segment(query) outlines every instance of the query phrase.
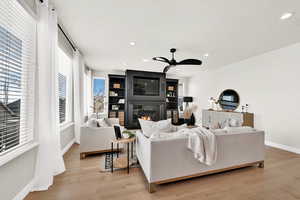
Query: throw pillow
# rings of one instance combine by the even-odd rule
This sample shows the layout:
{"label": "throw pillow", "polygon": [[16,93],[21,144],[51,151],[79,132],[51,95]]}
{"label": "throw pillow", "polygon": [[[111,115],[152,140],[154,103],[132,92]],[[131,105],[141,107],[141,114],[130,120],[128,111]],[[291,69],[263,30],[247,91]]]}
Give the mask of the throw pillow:
{"label": "throw pillow", "polygon": [[172,126],[171,119],[163,120],[157,122],[145,120],[139,119],[140,127],[141,125],[142,132],[145,136],[149,138],[153,133],[158,132],[172,132]]}
{"label": "throw pillow", "polygon": [[105,119],[100,119],[98,120],[97,120],[100,127],[109,127],[109,125],[107,124]]}
{"label": "throw pillow", "polygon": [[89,119],[87,122],[87,126],[90,127],[97,127],[97,119],[96,119],[92,118],[94,119]]}

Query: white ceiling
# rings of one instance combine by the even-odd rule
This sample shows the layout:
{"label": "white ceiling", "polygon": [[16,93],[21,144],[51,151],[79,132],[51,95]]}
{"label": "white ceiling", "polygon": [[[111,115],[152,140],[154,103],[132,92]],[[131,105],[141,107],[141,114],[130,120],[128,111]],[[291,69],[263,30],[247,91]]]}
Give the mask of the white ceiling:
{"label": "white ceiling", "polygon": [[[150,59],[155,56],[161,56],[170,57],[169,49],[173,47],[178,48],[176,56],[177,60],[188,58],[196,58],[203,59],[203,66],[181,66],[179,71],[172,70],[169,72],[181,76],[189,76],[194,75],[200,71],[212,69],[241,60],[300,41],[300,0],[163,0],[53,0],[58,12],[61,23],[78,47],[84,54],[87,64],[94,69],[103,71],[133,69],[141,70],[162,71],[164,67],[164,63],[156,63]],[[287,20],[283,21],[278,18],[285,12],[295,12],[294,16]],[[207,59],[202,58],[204,53],[210,53]],[[134,47],[128,44],[133,41],[137,44]],[[149,59],[151,62],[143,62],[143,59]]]}

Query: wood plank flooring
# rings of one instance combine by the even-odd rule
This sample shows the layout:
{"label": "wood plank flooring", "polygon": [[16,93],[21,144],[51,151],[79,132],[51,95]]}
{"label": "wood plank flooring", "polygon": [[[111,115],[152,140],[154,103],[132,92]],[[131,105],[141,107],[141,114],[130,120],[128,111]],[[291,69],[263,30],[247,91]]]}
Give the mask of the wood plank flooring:
{"label": "wood plank flooring", "polygon": [[266,153],[265,168],[250,167],[198,178],[166,184],[158,186],[156,192],[152,194],[148,193],[143,172],[139,169],[131,169],[130,175],[123,171],[119,171],[112,173],[99,173],[99,156],[88,157],[83,160],[79,160],[79,145],[73,145],[69,152],[66,153],[64,157],[67,170],[59,176],[55,177],[54,184],[48,191],[30,193],[24,200],[172,200],[194,200],[198,199],[205,200],[283,200],[293,200],[300,199],[300,156],[292,153],[268,147],[266,147]]}

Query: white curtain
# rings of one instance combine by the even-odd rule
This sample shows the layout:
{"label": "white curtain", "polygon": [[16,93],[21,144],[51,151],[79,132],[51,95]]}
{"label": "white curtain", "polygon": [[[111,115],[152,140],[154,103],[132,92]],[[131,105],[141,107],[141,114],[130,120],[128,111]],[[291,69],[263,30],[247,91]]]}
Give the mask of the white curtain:
{"label": "white curtain", "polygon": [[60,147],[59,113],[58,106],[59,104],[58,99],[58,81],[57,77],[58,71],[57,46],[57,16],[55,11],[49,6],[47,0],[43,3],[38,5],[39,16],[38,27],[38,40],[37,44],[38,52],[37,50],[38,57],[37,61],[38,65],[37,88],[37,95],[38,109],[36,121],[36,133],[39,144],[35,174],[35,181],[33,191],[46,190],[53,184],[53,177],[65,171],[65,167]]}
{"label": "white curtain", "polygon": [[75,133],[75,139],[76,143],[80,144],[80,128],[84,122],[84,89],[83,91],[84,85],[84,70],[85,66],[84,64],[84,60],[82,56],[78,50],[76,50],[73,57],[73,66],[74,94],[74,113]]}

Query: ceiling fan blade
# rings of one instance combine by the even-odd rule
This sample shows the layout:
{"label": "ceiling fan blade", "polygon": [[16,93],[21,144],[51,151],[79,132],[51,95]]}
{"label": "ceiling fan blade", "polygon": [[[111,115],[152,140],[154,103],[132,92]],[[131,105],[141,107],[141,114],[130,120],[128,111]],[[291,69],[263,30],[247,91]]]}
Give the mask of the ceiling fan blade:
{"label": "ceiling fan blade", "polygon": [[202,61],[197,59],[187,59],[183,60],[177,63],[176,65],[201,65],[202,63]]}
{"label": "ceiling fan blade", "polygon": [[162,62],[166,62],[166,63],[170,64],[170,62],[167,58],[163,57],[153,57],[153,60]]}
{"label": "ceiling fan blade", "polygon": [[163,71],[163,73],[167,73],[167,70],[168,72],[171,67],[171,65],[169,65],[165,67]]}

